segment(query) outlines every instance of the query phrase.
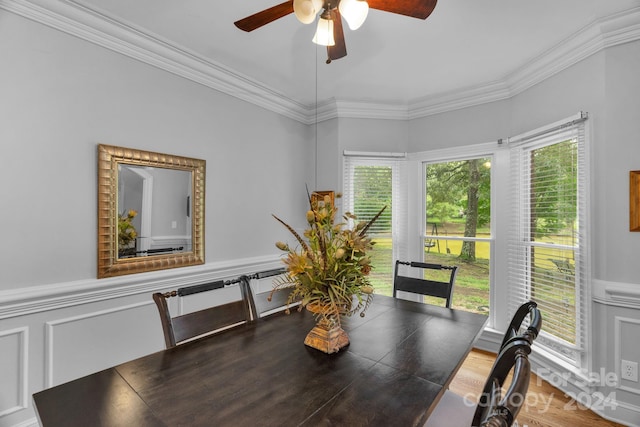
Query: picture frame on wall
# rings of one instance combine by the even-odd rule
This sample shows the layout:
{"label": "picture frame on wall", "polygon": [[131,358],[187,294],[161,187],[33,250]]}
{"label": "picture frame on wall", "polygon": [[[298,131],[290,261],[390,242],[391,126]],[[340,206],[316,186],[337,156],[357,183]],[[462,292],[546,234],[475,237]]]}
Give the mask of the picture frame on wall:
{"label": "picture frame on wall", "polygon": [[630,215],[630,231],[635,232],[640,232],[640,169],[635,171],[630,171],[630,197],[629,201],[630,205],[629,207]]}
{"label": "picture frame on wall", "polygon": [[311,201],[314,202],[323,202],[325,197],[325,196],[329,196],[332,204],[333,205],[335,206],[335,192],[333,191],[313,191],[311,195]]}

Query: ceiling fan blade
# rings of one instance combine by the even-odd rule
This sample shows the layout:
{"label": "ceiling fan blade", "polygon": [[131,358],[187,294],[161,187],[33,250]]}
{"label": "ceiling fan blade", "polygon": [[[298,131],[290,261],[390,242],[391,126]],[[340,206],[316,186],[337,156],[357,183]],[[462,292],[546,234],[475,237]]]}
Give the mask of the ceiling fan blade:
{"label": "ceiling fan blade", "polygon": [[370,8],[417,18],[422,19],[426,19],[433,11],[438,0],[367,0]]}
{"label": "ceiling fan blade", "polygon": [[240,29],[249,32],[294,12],[293,7],[293,0],[290,0],[262,11],[237,21],[234,24]]}
{"label": "ceiling fan blade", "polygon": [[328,56],[327,63],[329,63],[333,60],[341,58],[347,55],[346,46],[342,22],[342,18],[337,8],[330,11],[331,16],[333,23],[334,38],[335,44],[334,46],[327,46],[327,52]]}

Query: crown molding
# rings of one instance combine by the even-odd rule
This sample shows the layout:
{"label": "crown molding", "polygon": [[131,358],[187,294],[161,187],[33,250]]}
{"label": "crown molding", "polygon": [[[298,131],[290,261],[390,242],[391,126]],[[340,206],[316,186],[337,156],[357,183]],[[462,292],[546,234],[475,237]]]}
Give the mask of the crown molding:
{"label": "crown molding", "polygon": [[508,74],[499,80],[476,86],[414,100],[408,106],[409,120],[497,101],[512,97],[589,57],[606,48],[638,40],[640,39],[640,7],[608,16],[594,21],[552,48],[540,54],[518,69]]}
{"label": "crown molding", "polygon": [[251,78],[153,35],[140,31],[129,25],[114,20],[99,12],[86,7],[73,0],[48,1],[46,7],[39,6],[36,0],[0,0],[0,8],[132,58],[305,124],[310,124],[335,118],[348,118],[409,120],[507,99],[541,82],[586,58],[607,48],[640,39],[640,7],[635,8],[595,20],[576,33],[499,80],[450,92],[441,93],[414,99],[405,105],[341,100],[334,99],[317,106],[306,106]]}
{"label": "crown molding", "polygon": [[591,23],[550,49],[544,52],[518,69],[506,76],[504,80],[509,88],[512,96],[518,94],[560,72],[593,55],[607,48],[640,39],[640,7],[595,20]]}
{"label": "crown molding", "polygon": [[345,117],[349,118],[370,119],[405,120],[409,119],[409,111],[406,105],[350,101],[336,100],[336,115],[341,118]]}
{"label": "crown molding", "polygon": [[409,113],[408,115],[409,119],[414,119],[429,116],[436,114],[507,99],[513,95],[504,81],[496,81],[490,83],[449,92],[445,92],[430,96],[417,99],[411,102],[408,109]]}
{"label": "crown molding", "polygon": [[408,120],[408,114],[407,106],[403,105],[353,101],[337,100],[333,98],[332,99],[319,103],[316,112],[317,116],[313,118],[312,123],[325,121],[337,118],[379,119],[384,120]]}
{"label": "crown molding", "polygon": [[334,100],[335,111],[330,111],[327,105],[319,106],[322,113],[318,113],[318,121],[337,117],[410,120],[507,99],[512,97],[589,57],[607,48],[626,43],[640,40],[640,7],[596,20],[550,49],[544,52],[518,69],[499,80],[448,92],[444,92],[412,100],[406,106],[389,104]]}
{"label": "crown molding", "polygon": [[0,0],[0,8],[47,26],[179,76],[301,122],[310,123],[310,109],[253,79],[232,70],[219,63],[214,62],[151,34],[145,33],[125,24],[114,20],[73,0],[49,1],[46,8],[28,0]]}

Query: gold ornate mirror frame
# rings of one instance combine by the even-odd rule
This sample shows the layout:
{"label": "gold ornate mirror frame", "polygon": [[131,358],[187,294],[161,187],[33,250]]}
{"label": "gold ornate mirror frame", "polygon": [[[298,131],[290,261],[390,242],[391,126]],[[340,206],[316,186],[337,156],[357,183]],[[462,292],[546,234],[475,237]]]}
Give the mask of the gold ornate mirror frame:
{"label": "gold ornate mirror frame", "polygon": [[[204,217],[205,195],[205,174],[206,162],[202,160],[159,153],[99,144],[98,149],[98,218],[97,277],[101,278],[195,265],[204,263]],[[119,209],[118,205],[119,169],[122,164],[152,168],[162,168],[191,172],[191,195],[188,199],[188,209],[191,220],[191,250],[182,252],[162,253],[146,256],[120,257],[118,251],[118,229]]]}

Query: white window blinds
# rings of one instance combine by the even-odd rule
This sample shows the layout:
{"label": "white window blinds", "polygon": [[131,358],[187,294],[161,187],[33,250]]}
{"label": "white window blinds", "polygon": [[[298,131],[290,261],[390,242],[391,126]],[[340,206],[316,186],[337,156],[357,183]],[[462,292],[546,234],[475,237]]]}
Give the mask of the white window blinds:
{"label": "white window blinds", "polygon": [[406,257],[406,246],[405,242],[407,218],[406,186],[400,184],[406,182],[406,163],[404,159],[384,158],[377,153],[376,157],[368,157],[364,154],[344,156],[343,171],[343,212],[347,211],[356,215],[359,220],[370,220],[383,206],[387,206],[384,214],[372,227],[369,232],[370,237],[378,239],[378,249],[382,249],[387,240],[390,244],[387,256],[379,260],[385,265],[380,265],[376,268],[377,272],[390,272],[391,266],[395,259]]}
{"label": "white window blinds", "polygon": [[586,270],[587,262],[586,244],[587,184],[588,168],[584,120],[578,119],[544,132],[539,132],[534,136],[526,137],[515,143],[511,143],[511,179],[513,194],[513,222],[510,230],[509,249],[509,313],[511,317],[519,305],[530,299],[537,302],[544,318],[542,332],[536,343],[580,368],[585,347],[588,302],[586,296],[588,275]]}

